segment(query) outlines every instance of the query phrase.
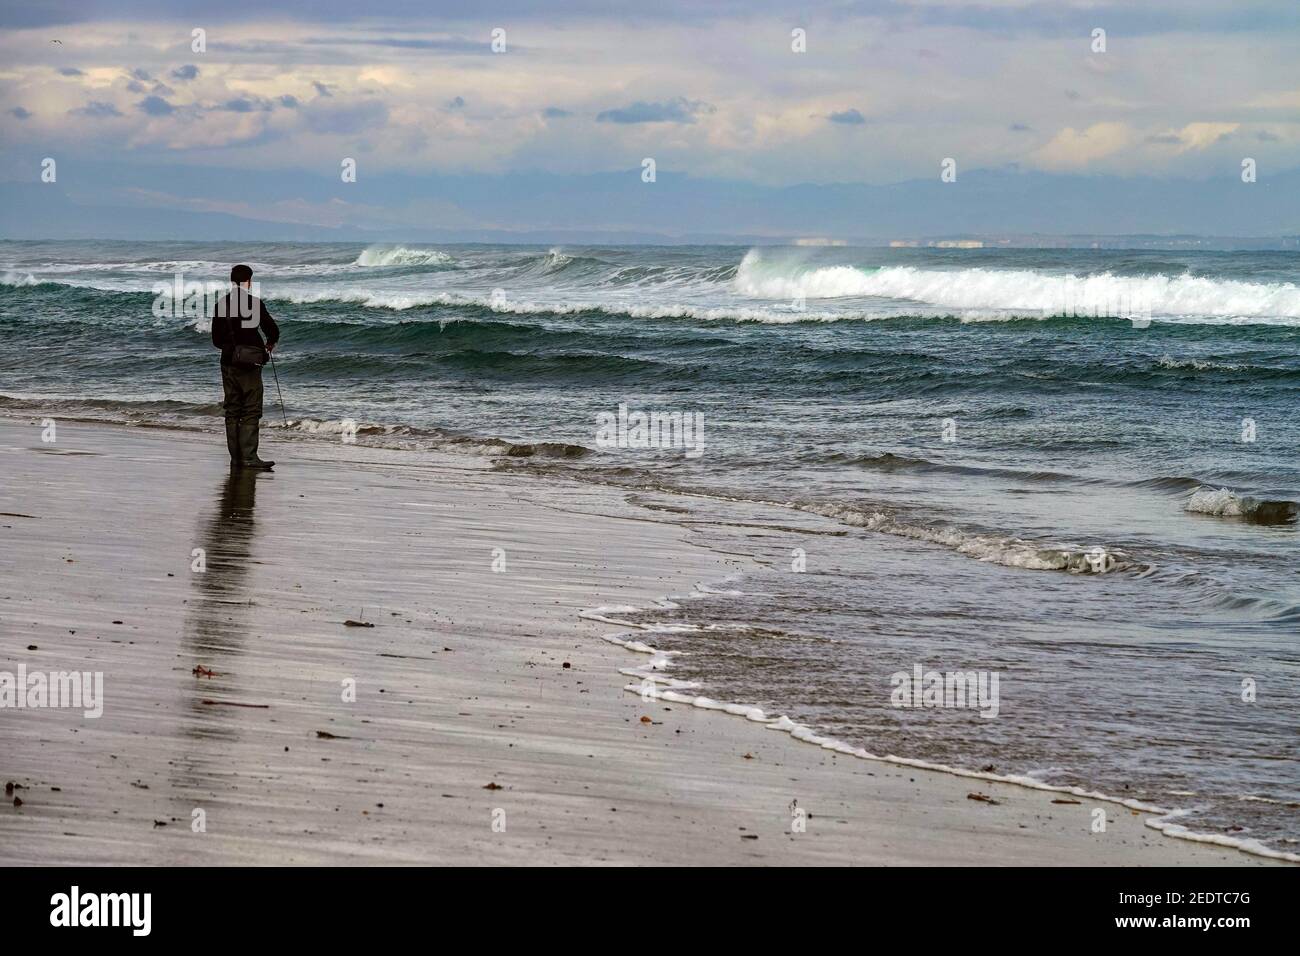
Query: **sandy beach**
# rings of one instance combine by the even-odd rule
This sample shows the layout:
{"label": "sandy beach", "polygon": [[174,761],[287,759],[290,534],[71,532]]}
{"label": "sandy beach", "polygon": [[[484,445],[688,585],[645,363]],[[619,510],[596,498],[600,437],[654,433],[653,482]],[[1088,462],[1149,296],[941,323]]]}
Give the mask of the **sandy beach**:
{"label": "sandy beach", "polygon": [[[746,568],[746,555],[711,551],[695,530],[612,489],[495,471],[473,458],[266,437],[263,452],[280,461],[274,474],[231,473],[216,435],[59,421],[55,443],[43,442],[39,421],[0,423],[4,483],[0,493],[0,670],[103,672],[103,716],[68,708],[12,709],[0,714],[0,777],[14,783],[21,806],[0,805],[0,864],[709,864],[1258,865],[1270,862],[1235,850],[1172,839],[1145,825],[1149,817],[1111,803],[1053,803],[1058,794],[841,756],[739,717],[639,698],[619,671],[645,662],[602,638],[616,629],[580,615],[594,606],[644,605]],[[1107,810],[1106,833],[1089,829],[1097,805]],[[806,829],[792,826],[792,805],[806,812]]]}

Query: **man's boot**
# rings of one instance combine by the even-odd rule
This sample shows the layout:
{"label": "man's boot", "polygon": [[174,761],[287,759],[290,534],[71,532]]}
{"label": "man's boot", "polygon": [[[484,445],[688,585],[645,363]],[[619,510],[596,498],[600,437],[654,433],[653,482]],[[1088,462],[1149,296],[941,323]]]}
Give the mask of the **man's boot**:
{"label": "man's boot", "polygon": [[228,449],[233,466],[242,466],[243,456],[240,445],[239,428],[239,419],[228,417],[225,419],[226,437]]}
{"label": "man's boot", "polygon": [[259,439],[259,429],[260,419],[256,417],[245,417],[239,420],[239,441],[242,453],[242,465],[247,468],[264,469],[273,468],[274,462],[261,460],[257,454]]}

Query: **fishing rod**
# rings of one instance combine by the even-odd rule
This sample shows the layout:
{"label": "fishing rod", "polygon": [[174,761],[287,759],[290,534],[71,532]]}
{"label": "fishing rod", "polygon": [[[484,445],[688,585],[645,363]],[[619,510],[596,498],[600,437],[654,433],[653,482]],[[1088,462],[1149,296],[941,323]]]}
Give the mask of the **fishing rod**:
{"label": "fishing rod", "polygon": [[267,355],[270,360],[272,367],[277,389],[277,393],[282,409],[282,417],[286,428],[288,427],[287,416],[285,408],[278,378],[278,373],[276,369],[273,351],[268,350]]}

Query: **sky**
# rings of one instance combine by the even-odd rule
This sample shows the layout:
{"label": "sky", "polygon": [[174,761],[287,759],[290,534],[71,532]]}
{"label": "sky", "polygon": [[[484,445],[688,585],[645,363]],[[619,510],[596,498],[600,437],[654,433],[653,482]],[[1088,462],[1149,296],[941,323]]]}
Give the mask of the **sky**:
{"label": "sky", "polygon": [[[987,231],[1196,231],[1269,235],[1300,232],[1300,208],[1290,200],[1300,163],[1300,4],[1293,0],[982,0],[801,3],[590,0],[546,2],[186,2],[63,0],[34,4],[0,0],[0,191],[12,214],[0,213],[0,235],[52,229],[79,208],[113,210],[119,228],[148,230],[163,210],[190,224],[275,223],[309,233],[571,229],[652,234],[805,233],[819,228],[790,192],[814,187],[813,210],[850,196],[860,217],[822,230],[833,235],[947,231],[941,203],[958,202],[961,226]],[[941,184],[948,189],[909,224],[905,207],[879,222],[874,212],[895,184]],[[1036,217],[1029,203],[1056,188],[1058,212]],[[1224,195],[1228,213],[1196,196],[1232,186],[1258,187]],[[983,207],[959,193],[967,182],[992,190]],[[57,160],[56,182],[40,182],[45,157]],[[1256,183],[1240,182],[1245,159],[1254,160]],[[941,183],[943,161],[952,159],[957,181]],[[354,160],[357,182],[342,182],[343,163]],[[654,160],[656,182],[644,182],[644,160]],[[512,205],[499,195],[550,198]],[[1232,210],[1236,195],[1261,212]]]}

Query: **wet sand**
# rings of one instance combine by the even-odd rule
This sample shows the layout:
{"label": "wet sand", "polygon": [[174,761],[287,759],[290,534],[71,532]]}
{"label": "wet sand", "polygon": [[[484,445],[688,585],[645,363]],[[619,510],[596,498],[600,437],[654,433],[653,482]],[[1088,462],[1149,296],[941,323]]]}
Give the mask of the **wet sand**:
{"label": "wet sand", "polygon": [[[274,474],[231,473],[217,435],[59,422],[56,444],[42,443],[39,423],[0,421],[0,671],[103,671],[105,711],[96,719],[72,709],[0,709],[0,777],[19,786],[0,806],[0,864],[954,864],[1139,865],[1268,863],[1234,850],[1162,837],[1140,815],[1110,803],[1053,804],[1057,794],[840,756],[734,716],[639,698],[618,671],[644,662],[601,638],[614,628],[578,616],[597,605],[642,605],[745,568],[748,558],[709,551],[699,534],[613,490],[493,472],[472,459],[267,438],[262,453],[281,461]],[[1106,833],[1090,832],[1095,806],[1106,807]],[[808,814],[805,832],[792,832],[792,803]]]}

